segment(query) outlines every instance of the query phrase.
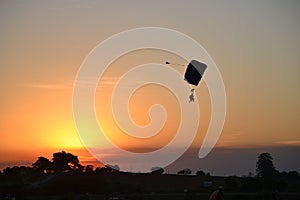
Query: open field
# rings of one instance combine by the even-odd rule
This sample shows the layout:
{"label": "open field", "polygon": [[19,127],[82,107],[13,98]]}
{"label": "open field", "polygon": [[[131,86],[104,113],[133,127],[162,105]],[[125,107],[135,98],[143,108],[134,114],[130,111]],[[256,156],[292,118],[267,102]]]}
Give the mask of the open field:
{"label": "open field", "polygon": [[248,200],[265,199],[263,200],[273,199],[273,195],[277,190],[279,199],[290,200],[300,199],[300,179],[285,179],[263,180],[251,177],[222,177],[206,176],[158,174],[136,173],[125,173],[121,172],[107,173],[92,172],[90,173],[69,173],[51,174],[18,176],[16,175],[9,177],[1,176],[0,189],[1,198],[4,199],[9,196],[14,196],[18,199],[43,199],[47,200],[62,199],[85,199],[89,200],[126,199],[133,200],[137,199],[146,200],[169,200],[208,199],[211,192],[219,186],[223,186],[226,199],[242,199]]}

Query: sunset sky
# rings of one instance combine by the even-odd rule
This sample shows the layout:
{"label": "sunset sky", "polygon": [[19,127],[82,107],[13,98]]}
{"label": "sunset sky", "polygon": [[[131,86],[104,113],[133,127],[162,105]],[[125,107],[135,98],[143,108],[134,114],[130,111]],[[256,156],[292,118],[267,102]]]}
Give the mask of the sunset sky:
{"label": "sunset sky", "polygon": [[[64,150],[72,152],[86,162],[94,160],[81,142],[73,120],[72,107],[72,98],[73,84],[77,73],[84,59],[94,47],[112,35],[132,28],[152,26],[174,29],[188,35],[202,45],[209,53],[217,65],[224,81],[227,98],[227,113],[223,132],[217,144],[219,148],[238,148],[242,149],[287,147],[300,147],[300,36],[300,1],[291,1],[178,1],[98,1],[8,1],[0,1],[0,121],[0,168],[17,164],[30,164],[40,155],[50,158],[53,152]],[[167,99],[162,88],[154,86],[144,88],[147,92],[137,92],[130,103],[132,110],[132,117],[139,125],[146,125],[149,121],[147,109],[157,101],[165,105],[172,118],[165,128],[165,133],[150,141],[142,143],[143,149],[154,149],[163,146],[172,136],[172,132],[178,124],[176,100],[172,101],[173,95],[169,93]],[[163,62],[168,59],[180,62],[186,62],[181,58],[168,52],[153,50],[143,50],[125,55],[114,62],[104,81],[115,81],[114,77],[121,76],[126,67],[149,62]],[[210,104],[209,95],[204,81],[197,89],[197,95],[200,99],[201,117],[199,132],[192,146],[199,149],[203,138],[201,131],[206,129],[209,122]],[[142,148],[136,142],[119,136],[110,136],[114,142],[124,149]],[[105,103],[97,99],[101,95],[106,95],[113,84],[105,84],[97,88],[96,105],[97,116],[103,114],[97,108],[105,107]],[[107,135],[116,134],[117,130],[104,115],[104,129]],[[293,169],[300,169],[299,163],[295,164]],[[147,101],[142,101],[143,95],[147,95]]]}

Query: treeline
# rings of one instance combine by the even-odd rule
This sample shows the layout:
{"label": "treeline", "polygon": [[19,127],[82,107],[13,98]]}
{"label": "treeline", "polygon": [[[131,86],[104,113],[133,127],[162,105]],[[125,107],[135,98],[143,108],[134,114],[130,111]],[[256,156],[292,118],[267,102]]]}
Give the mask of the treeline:
{"label": "treeline", "polygon": [[[31,171],[40,174],[49,174],[65,172],[65,173],[70,172],[120,172],[120,167],[117,165],[113,165],[107,164],[101,167],[96,167],[95,169],[93,165],[87,165],[85,166],[81,164],[77,156],[70,153],[63,151],[59,152],[53,153],[53,156],[51,160],[42,156],[38,157],[38,158],[32,165],[32,167],[26,166],[20,166],[8,167],[3,170],[3,174],[7,174],[20,173],[25,174]],[[163,168],[159,167],[152,167],[150,170],[152,174],[162,174],[165,172]],[[177,171],[177,175],[192,175],[192,170],[188,168]],[[200,170],[195,173],[198,176],[210,176],[209,172],[206,173],[202,170]]]}
{"label": "treeline", "polygon": [[[117,165],[113,165],[107,164],[101,167],[96,167],[95,170],[93,165],[85,165],[87,166],[81,165],[78,156],[62,151],[60,152],[53,153],[53,156],[51,160],[42,156],[38,157],[38,158],[32,165],[32,167],[26,166],[20,166],[8,167],[3,170],[3,172],[0,171],[0,173],[6,174],[17,173],[21,173],[26,174],[26,172],[33,171],[39,174],[48,174],[64,172],[120,172],[120,167]],[[273,163],[273,159],[270,153],[261,153],[258,157],[256,164],[256,176],[249,172],[249,177],[268,178],[276,178],[280,177],[285,178],[300,178],[298,171],[291,171],[287,172],[285,171],[279,172],[275,167]],[[153,167],[149,170],[154,174],[162,174],[165,172],[163,168],[159,167]],[[192,175],[192,170],[188,168],[177,171],[177,175]],[[203,170],[195,171],[195,175],[200,176],[210,176],[210,172],[204,172]]]}
{"label": "treeline", "polygon": [[97,167],[95,170],[93,165],[87,165],[85,166],[80,164],[78,157],[70,153],[66,153],[65,151],[61,151],[53,154],[53,157],[50,162],[50,160],[44,157],[40,156],[32,165],[32,167],[26,166],[20,166],[8,167],[3,170],[3,174],[20,173],[26,174],[26,172],[30,172],[31,171],[35,172],[39,174],[48,174],[64,172],[116,172],[120,170],[119,166],[115,165],[115,166],[109,164],[102,167]]}
{"label": "treeline", "polygon": [[[57,195],[62,196],[66,194],[78,195],[93,194],[97,195],[118,193],[119,194],[132,194],[173,193],[181,193],[187,190],[189,194],[195,194],[199,193],[208,194],[219,186],[223,186],[225,192],[234,192],[238,193],[242,192],[259,194],[264,191],[295,192],[300,193],[300,178],[298,172],[294,171],[284,172],[279,172],[275,167],[272,161],[273,159],[269,153],[263,153],[259,155],[256,164],[256,175],[250,175],[246,177],[221,177],[211,176],[209,172],[205,172],[201,170],[192,175],[192,170],[186,168],[178,171],[177,175],[165,174],[164,169],[160,167],[152,167],[149,173],[130,173],[120,171],[119,165],[107,165],[95,168],[91,165],[81,165],[77,156],[66,152],[62,151],[53,154],[53,156],[50,160],[44,157],[38,157],[36,161],[30,166],[21,166],[7,167],[0,175],[0,199],[9,195],[13,195],[21,198],[25,196],[34,197]],[[235,199],[245,199],[243,197]],[[73,196],[68,199],[76,198]],[[142,199],[140,196],[136,199]],[[262,199],[256,197],[253,199]],[[158,199],[154,196],[153,199]]]}
{"label": "treeline", "polygon": [[[49,174],[65,172],[65,173],[70,172],[121,172],[119,165],[113,165],[107,164],[101,167],[96,167],[95,169],[93,165],[85,165],[87,166],[81,165],[78,156],[62,151],[60,152],[53,153],[53,156],[51,160],[42,156],[38,157],[31,167],[27,166],[20,166],[8,167],[3,170],[3,172],[0,171],[0,174],[9,174],[18,173],[25,174],[29,172],[34,172],[40,174]],[[258,157],[256,164],[256,174],[249,173],[248,177],[269,178],[290,178],[295,179],[300,178],[298,171],[285,171],[279,172],[276,168],[273,163],[273,158],[270,153],[261,153]],[[163,168],[159,167],[152,167],[150,170],[152,174],[162,174],[165,172]],[[192,170],[188,168],[178,170],[177,175],[192,175]],[[199,170],[195,172],[195,176],[211,176],[210,172],[204,172],[203,170]]]}

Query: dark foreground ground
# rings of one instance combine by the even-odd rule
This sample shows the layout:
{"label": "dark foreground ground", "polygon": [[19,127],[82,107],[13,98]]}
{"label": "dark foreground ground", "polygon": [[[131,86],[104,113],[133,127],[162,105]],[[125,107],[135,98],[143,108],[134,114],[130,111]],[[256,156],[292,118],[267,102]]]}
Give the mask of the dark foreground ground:
{"label": "dark foreground ground", "polygon": [[[5,199],[11,199],[16,198],[14,199],[38,200],[42,199],[49,200],[103,200],[159,200],[209,200],[209,194],[201,193],[188,194],[180,193],[167,193],[161,194],[126,194],[120,195],[122,194],[116,195],[118,194],[112,195],[106,194],[90,195],[92,194],[80,195],[68,194],[64,195],[40,196],[24,197],[2,198]],[[275,199],[271,193],[224,193],[226,200],[262,200]],[[299,200],[300,196],[300,193],[279,193],[277,196],[278,199],[283,200]]]}
{"label": "dark foreground ground", "polygon": [[276,178],[265,180],[252,177],[222,177],[204,176],[156,174],[128,173],[119,172],[105,173],[89,172],[91,173],[68,172],[70,173],[48,174],[25,173],[17,174],[2,174],[0,177],[0,199],[23,199],[34,200],[38,199],[53,200],[66,200],[70,199],[79,200],[108,200],[106,199],[115,200],[119,199],[134,200],[195,200],[199,199],[208,200],[210,193],[220,186],[223,186],[226,200],[273,200],[276,194],[278,199],[287,200],[300,200],[300,182],[299,178]]}

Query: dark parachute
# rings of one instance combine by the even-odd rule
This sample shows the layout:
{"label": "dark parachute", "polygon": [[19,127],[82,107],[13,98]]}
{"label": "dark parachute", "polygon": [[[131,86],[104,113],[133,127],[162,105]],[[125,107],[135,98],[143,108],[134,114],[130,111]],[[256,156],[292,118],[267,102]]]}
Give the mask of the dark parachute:
{"label": "dark parachute", "polygon": [[185,76],[184,74],[184,79],[190,84],[197,86],[199,83],[207,67],[207,65],[198,61],[194,60],[192,60],[188,65],[186,69]]}
{"label": "dark parachute", "polygon": [[[197,86],[202,78],[203,75],[207,67],[207,65],[198,61],[194,60],[191,60],[186,68],[186,70],[184,76],[184,80],[188,82],[190,84]],[[194,102],[195,98],[194,97],[194,90],[196,89],[191,89],[191,93],[189,96],[189,103]],[[184,66],[186,65],[173,63],[166,61],[167,66],[168,65],[173,65]]]}
{"label": "dark parachute", "polygon": [[[190,84],[197,86],[199,83],[207,67],[207,65],[198,61],[194,60],[191,60],[186,68],[186,70],[184,76],[184,80],[185,80]],[[168,61],[166,61],[165,64],[169,65],[186,66],[186,65],[174,63],[172,63]]]}

